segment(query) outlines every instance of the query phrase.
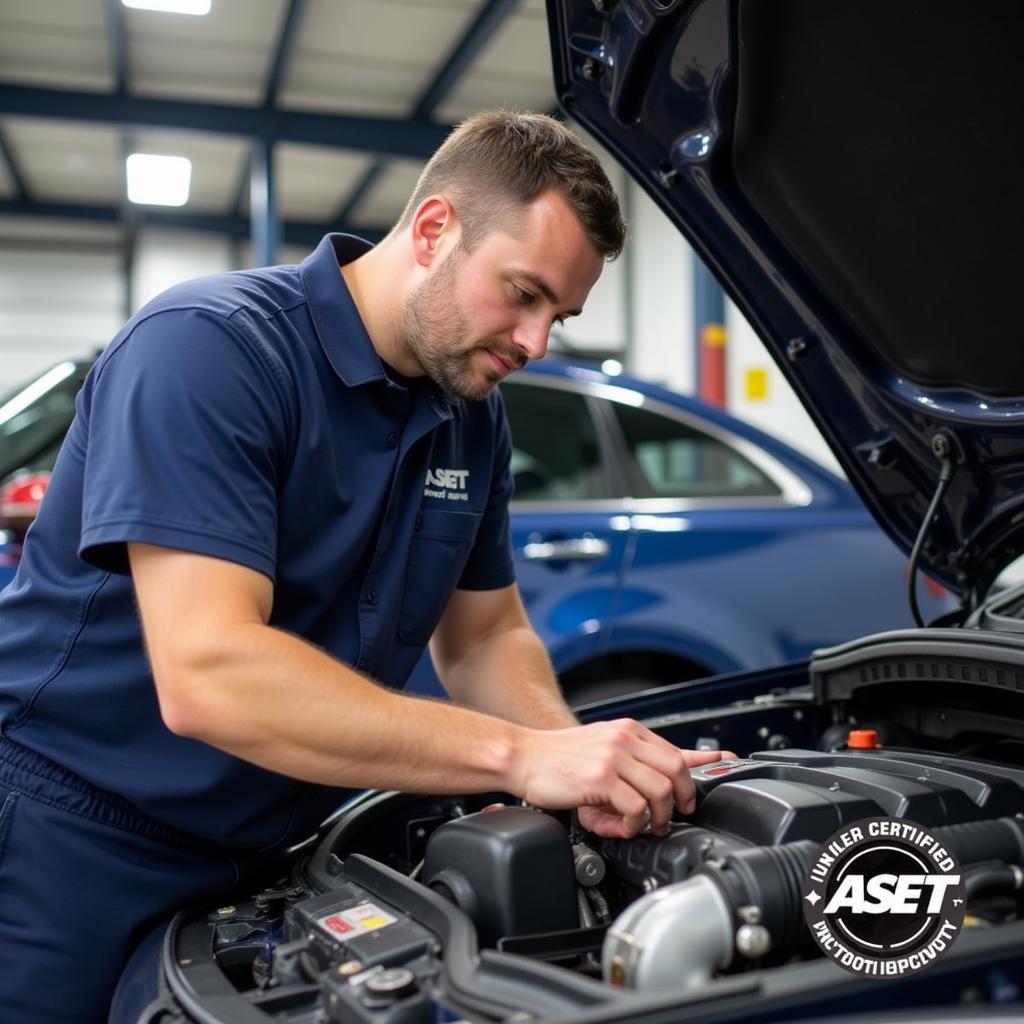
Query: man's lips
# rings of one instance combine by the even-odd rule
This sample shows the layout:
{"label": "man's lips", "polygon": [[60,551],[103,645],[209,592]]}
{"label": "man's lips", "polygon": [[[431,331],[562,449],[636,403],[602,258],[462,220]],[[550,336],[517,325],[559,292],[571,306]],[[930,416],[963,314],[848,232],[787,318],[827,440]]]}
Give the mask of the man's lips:
{"label": "man's lips", "polygon": [[506,359],[489,349],[485,349],[488,356],[502,375],[506,375],[514,370],[519,368],[519,364]]}

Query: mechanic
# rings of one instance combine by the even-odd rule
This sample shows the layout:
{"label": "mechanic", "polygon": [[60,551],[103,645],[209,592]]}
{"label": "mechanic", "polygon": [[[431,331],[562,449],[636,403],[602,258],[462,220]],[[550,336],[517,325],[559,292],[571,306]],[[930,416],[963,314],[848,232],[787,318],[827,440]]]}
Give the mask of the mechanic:
{"label": "mechanic", "polygon": [[[494,113],[473,117],[456,130],[428,163],[399,223],[375,249],[353,236],[329,235],[303,264],[224,274],[176,286],[141,309],[107,347],[88,377],[18,573],[0,600],[0,1013],[5,1024],[104,1021],[118,976],[139,941],[175,909],[212,892],[228,891],[310,833],[352,787],[447,793],[502,791],[549,809],[579,808],[582,824],[609,837],[665,830],[674,806],[691,811],[695,792],[687,767],[720,757],[679,750],[631,720],[580,726],[563,701],[544,649],[526,619],[515,584],[508,525],[510,438],[496,382],[545,352],[551,325],[579,313],[605,262],[620,253],[625,232],[616,197],[596,158],[559,122],[541,115]],[[452,703],[406,696],[400,691],[427,642]]]}

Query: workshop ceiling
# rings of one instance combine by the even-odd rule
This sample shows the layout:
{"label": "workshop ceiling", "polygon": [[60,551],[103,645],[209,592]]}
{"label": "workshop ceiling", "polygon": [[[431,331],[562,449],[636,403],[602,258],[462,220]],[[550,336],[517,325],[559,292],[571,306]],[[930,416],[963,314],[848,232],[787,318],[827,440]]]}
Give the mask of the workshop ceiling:
{"label": "workshop ceiling", "polygon": [[272,141],[278,217],[311,236],[324,227],[385,228],[399,213],[423,162],[452,122],[488,107],[554,110],[544,0],[212,0],[211,14],[201,17],[128,9],[117,0],[4,0],[0,6],[0,218],[68,217],[116,221],[124,208],[123,160],[132,151],[187,156],[192,162],[192,188],[187,206],[163,213],[163,222],[218,227],[243,224],[248,206],[248,172],[253,137]]}

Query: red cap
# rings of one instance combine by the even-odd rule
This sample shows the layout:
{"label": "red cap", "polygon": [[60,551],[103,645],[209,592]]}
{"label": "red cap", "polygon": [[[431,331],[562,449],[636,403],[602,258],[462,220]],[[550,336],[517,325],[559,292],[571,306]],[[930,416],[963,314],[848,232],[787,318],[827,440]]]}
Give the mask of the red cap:
{"label": "red cap", "polygon": [[872,729],[854,729],[849,732],[847,744],[849,749],[875,749],[880,747],[876,730]]}

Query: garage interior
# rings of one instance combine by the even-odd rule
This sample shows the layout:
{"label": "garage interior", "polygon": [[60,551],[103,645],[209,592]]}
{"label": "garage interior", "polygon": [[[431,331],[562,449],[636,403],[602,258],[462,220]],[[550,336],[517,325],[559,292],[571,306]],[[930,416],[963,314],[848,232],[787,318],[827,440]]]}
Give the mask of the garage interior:
{"label": "garage interior", "polygon": [[[327,231],[349,231],[377,241],[400,212],[425,159],[454,123],[483,108],[556,111],[544,0],[214,0],[207,15],[175,13],[112,0],[8,0],[0,6],[0,352],[0,394],[24,382],[62,358],[80,358],[105,344],[128,315],[176,281],[223,270],[301,260]],[[749,326],[654,204],[609,157],[604,162],[631,225],[628,249],[603,275],[583,314],[560,331],[562,349],[621,363],[627,372],[691,393],[698,393],[702,328],[711,323],[713,345],[726,333],[725,377],[716,400],[835,470],[836,462]],[[191,162],[187,200],[178,207],[130,202],[126,167],[131,154],[174,156]]]}
{"label": "garage interior", "polygon": [[[26,435],[25,456],[0,469],[0,949],[0,1024],[17,984],[42,1003],[78,989],[122,1024],[762,1024],[767,1021],[903,1024],[1024,1020],[1024,423],[1019,354],[983,322],[967,344],[944,301],[1013,325],[1013,305],[977,286],[1021,276],[1018,267],[981,243],[1021,220],[1009,180],[1021,139],[1019,74],[987,48],[1024,17],[1010,1],[884,0],[425,0],[0,0],[0,458]],[[323,244],[331,232],[381,242],[401,214],[426,161],[461,120],[486,109],[548,112],[595,150],[621,200],[630,235],[577,316],[552,329],[549,358],[513,368],[522,322],[544,335],[561,302],[535,271],[542,302],[506,270],[433,276],[435,304],[399,306],[443,264],[413,263],[410,245]],[[897,320],[882,359],[850,312],[869,291],[837,258],[852,239],[882,292],[929,304],[930,321]],[[180,292],[101,356],[126,321],[183,280],[280,264],[292,267]],[[557,261],[573,293],[597,256],[571,225]],[[680,223],[771,340],[774,356],[680,232]],[[470,335],[453,281],[500,325]],[[445,388],[444,357],[502,394]],[[572,109],[627,160],[677,222],[571,116]],[[953,56],[964,57],[959,95],[931,102]],[[832,225],[803,261],[791,246],[806,222]],[[962,372],[953,385],[913,369],[945,357]],[[971,378],[994,351],[1008,381]],[[915,174],[871,177],[903,152]],[[958,155],[938,174],[933,148],[948,144]]]}

